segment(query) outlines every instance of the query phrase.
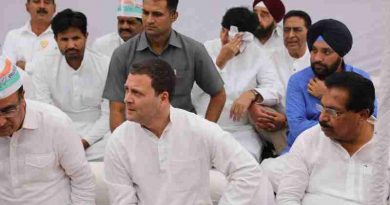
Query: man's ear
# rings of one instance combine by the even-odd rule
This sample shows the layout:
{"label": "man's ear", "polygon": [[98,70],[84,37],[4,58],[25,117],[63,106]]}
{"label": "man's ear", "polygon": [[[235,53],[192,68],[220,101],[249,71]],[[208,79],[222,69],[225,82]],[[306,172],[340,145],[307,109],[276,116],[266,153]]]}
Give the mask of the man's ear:
{"label": "man's ear", "polygon": [[359,113],[359,115],[362,120],[366,120],[370,118],[370,113],[369,109],[363,109],[365,110],[361,110]]}
{"label": "man's ear", "polygon": [[179,15],[177,11],[173,11],[172,13],[171,11],[171,21],[174,22],[177,20],[178,16]]}
{"label": "man's ear", "polygon": [[29,13],[28,3],[25,3],[25,7],[27,12]]}
{"label": "man's ear", "polygon": [[169,93],[166,91],[165,91],[161,93],[160,96],[160,100],[163,102],[169,103]]}

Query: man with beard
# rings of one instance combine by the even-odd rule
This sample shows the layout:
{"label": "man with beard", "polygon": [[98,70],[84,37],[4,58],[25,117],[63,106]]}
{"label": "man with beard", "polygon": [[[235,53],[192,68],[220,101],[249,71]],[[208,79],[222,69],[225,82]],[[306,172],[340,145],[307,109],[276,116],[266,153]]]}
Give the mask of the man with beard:
{"label": "man with beard", "polygon": [[56,106],[66,113],[72,120],[81,138],[88,160],[102,160],[104,152],[105,142],[109,132],[108,105],[108,101],[101,99],[108,70],[109,59],[103,55],[91,51],[85,47],[88,35],[87,28],[87,21],[86,16],[82,13],[67,9],[57,14],[53,19],[52,27],[59,49],[61,53],[56,52],[48,54],[42,57],[40,61],[35,64],[38,66],[36,72],[33,77],[33,82],[36,89],[36,99],[40,101],[52,104]]}
{"label": "man with beard", "polygon": [[[220,117],[217,123],[226,131],[230,132],[235,138],[243,146],[259,161],[263,146],[261,140],[256,131],[251,124],[249,120],[248,109],[254,103],[265,106],[273,106],[280,103],[282,95],[281,86],[277,80],[277,75],[275,66],[264,51],[255,44],[253,34],[259,23],[256,15],[245,7],[234,7],[227,10],[222,19],[221,25],[220,38],[205,42],[205,47],[217,66],[217,68],[225,84],[225,88],[227,95],[227,100]],[[194,104],[199,114],[204,114],[209,98],[206,94],[196,87],[193,88]]]}
{"label": "man with beard", "polygon": [[[311,66],[304,69],[290,77],[287,88],[286,101],[286,112],[288,123],[287,147],[285,148],[284,153],[289,151],[295,140],[302,132],[318,124],[319,119],[321,112],[318,108],[322,95],[328,91],[323,80],[327,77],[334,73],[347,72],[354,72],[359,74],[368,79],[369,75],[365,72],[359,69],[345,63],[343,57],[349,52],[352,47],[352,35],[346,26],[337,20],[329,19],[318,21],[309,28],[307,36],[307,42],[311,55]],[[287,169],[288,159],[288,153],[273,159],[263,161],[262,166],[269,178],[273,186],[275,192],[277,193],[281,177]]]}
{"label": "man with beard", "polygon": [[258,16],[260,24],[255,34],[258,40],[256,44],[267,51],[272,51],[275,49],[283,48],[283,31],[282,26],[277,24],[283,19],[285,13],[285,9],[284,5],[281,0],[255,0],[252,5],[254,11]]}
{"label": "man with beard", "polygon": [[111,59],[109,71],[103,97],[110,100],[110,127],[112,131],[125,121],[125,105],[123,101],[125,92],[123,85],[126,81],[127,76],[130,72],[133,64],[147,59],[158,58],[165,60],[175,69],[178,79],[172,101],[172,106],[196,113],[196,111],[191,101],[191,92],[194,82],[211,97],[210,98],[205,118],[211,121],[217,121],[223,108],[226,98],[223,82],[217,71],[213,62],[202,44],[188,37],[181,34],[172,28],[173,23],[177,20],[178,16],[177,8],[178,4],[178,0],[143,0],[143,7],[142,22],[145,30],[138,35],[130,39],[124,44],[114,51]]}
{"label": "man with beard", "polygon": [[280,155],[286,146],[287,124],[287,119],[285,113],[285,100],[287,84],[290,76],[302,70],[310,65],[310,53],[307,47],[307,32],[312,23],[310,17],[306,12],[298,10],[291,10],[284,16],[283,25],[283,31],[284,47],[280,49],[276,49],[271,55],[271,60],[275,63],[279,81],[280,81],[283,87],[283,98],[278,106],[268,107],[258,104],[252,104],[250,108],[250,114],[258,132],[269,141],[272,142],[273,147],[272,154],[276,155]]}
{"label": "man with beard", "polygon": [[311,26],[308,32],[307,37],[308,46],[310,51],[310,56],[311,66],[291,76],[288,83],[286,98],[286,112],[289,128],[287,152],[294,142],[297,136],[307,129],[317,124],[320,114],[317,107],[323,94],[327,91],[323,80],[328,76],[336,72],[356,72],[369,79],[368,73],[345,63],[343,57],[352,49],[352,36],[348,28],[342,23],[336,20],[330,19],[326,19],[317,22]]}
{"label": "man with beard", "polygon": [[[277,197],[278,205],[309,205],[313,204],[320,205],[358,205],[367,204],[367,197],[371,190],[369,185],[373,178],[373,159],[375,154],[374,145],[378,136],[374,135],[374,125],[370,121],[370,117],[374,111],[375,91],[373,83],[365,77],[353,72],[338,72],[326,78],[325,83],[328,89],[324,94],[318,107],[320,111],[319,123],[301,134],[292,147],[287,157],[288,162],[279,186]],[[386,186],[389,187],[389,182],[385,181]]]}
{"label": "man with beard", "polygon": [[97,39],[94,43],[92,47],[95,51],[99,52],[109,57],[111,57],[115,49],[131,38],[139,33],[143,30],[142,21],[142,2],[136,4],[135,0],[122,0],[120,4],[117,9],[117,23],[118,31],[113,33],[108,34]]}
{"label": "man with beard", "polygon": [[30,15],[30,19],[23,27],[9,31],[6,36],[3,46],[2,54],[6,56],[19,67],[26,71],[31,75],[33,71],[27,66],[36,56],[40,55],[44,52],[57,48],[57,45],[54,39],[52,30],[50,26],[53,15],[56,10],[56,5],[54,0],[27,0],[25,6],[27,11]]}

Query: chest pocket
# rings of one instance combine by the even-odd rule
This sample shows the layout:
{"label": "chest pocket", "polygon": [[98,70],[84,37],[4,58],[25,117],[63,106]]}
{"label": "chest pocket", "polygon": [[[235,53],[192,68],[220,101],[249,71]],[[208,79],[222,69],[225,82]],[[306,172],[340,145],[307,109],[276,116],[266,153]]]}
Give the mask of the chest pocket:
{"label": "chest pocket", "polygon": [[51,153],[37,154],[32,154],[26,155],[25,162],[25,178],[26,182],[36,182],[47,181],[51,180],[54,174],[55,164],[56,166],[55,160],[55,156],[54,152],[49,152]]}

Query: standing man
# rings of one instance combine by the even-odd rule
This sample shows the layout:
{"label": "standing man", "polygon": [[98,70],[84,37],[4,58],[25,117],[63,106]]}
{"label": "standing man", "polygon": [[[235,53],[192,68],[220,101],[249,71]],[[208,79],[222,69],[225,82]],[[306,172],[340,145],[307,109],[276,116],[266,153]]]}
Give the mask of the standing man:
{"label": "standing man", "polygon": [[95,51],[99,52],[109,57],[111,57],[114,50],[125,42],[139,33],[143,30],[142,21],[142,3],[136,3],[136,0],[121,0],[121,2],[117,9],[117,23],[118,31],[113,33],[108,34],[97,39],[95,41],[92,47]]}
{"label": "standing man", "polygon": [[308,30],[311,25],[311,18],[306,12],[298,10],[291,10],[285,16],[283,22],[283,31],[284,47],[281,49],[277,49],[271,54],[271,58],[275,65],[279,81],[283,86],[282,94],[283,98],[279,105],[271,108],[258,104],[252,104],[250,111],[252,121],[254,122],[258,132],[264,137],[272,143],[276,155],[281,154],[287,144],[286,140],[287,124],[287,119],[285,113],[285,100],[287,85],[290,76],[310,66],[310,53],[307,47],[307,40],[306,36]]}
{"label": "standing man", "polygon": [[123,122],[125,121],[125,105],[123,102],[125,90],[123,86],[126,81],[126,77],[131,70],[133,64],[146,59],[155,58],[165,59],[175,70],[178,80],[172,100],[172,106],[196,113],[191,101],[191,90],[195,81],[200,88],[211,96],[210,102],[207,109],[206,116],[208,120],[216,122],[218,120],[226,99],[225,91],[223,87],[223,82],[217,71],[213,62],[202,44],[173,30],[172,25],[178,17],[177,6],[179,0],[144,0],[142,20],[144,27],[144,32],[130,39],[123,45],[116,49],[111,59],[109,71],[103,97],[110,100],[110,126],[112,131]]}
{"label": "standing man", "polygon": [[228,182],[219,204],[249,205],[260,204],[274,205],[274,198],[271,186],[265,176],[259,168],[257,163],[243,147],[226,132],[217,125],[194,114],[171,106],[170,101],[175,88],[176,78],[174,71],[168,63],[159,59],[151,59],[134,64],[125,84],[126,95],[125,93],[126,112],[128,121],[120,125],[114,132],[108,143],[105,158],[105,178],[108,186],[111,204],[127,204],[180,205],[201,204],[210,205],[209,176],[209,170],[213,167],[227,176]]}
{"label": "standing man", "polygon": [[254,0],[253,5],[253,10],[258,16],[260,24],[256,32],[256,36],[258,40],[257,45],[269,52],[273,51],[277,49],[283,48],[283,31],[282,26],[277,24],[283,19],[285,12],[285,7],[281,0]]}
{"label": "standing man", "polygon": [[87,28],[87,17],[82,13],[67,9],[60,12],[53,18],[52,27],[59,49],[61,53],[56,52],[48,54],[42,57],[42,61],[35,65],[39,65],[33,77],[33,82],[36,89],[36,99],[43,102],[55,105],[68,115],[73,121],[80,136],[81,136],[88,160],[102,160],[103,158],[106,141],[109,133],[109,127],[108,100],[103,100],[102,95],[107,75],[108,69],[109,59],[101,54],[96,53],[85,48],[88,35]]}
{"label": "standing man", "polygon": [[57,48],[57,45],[54,39],[53,32],[50,27],[51,21],[56,9],[56,5],[54,0],[27,0],[25,6],[27,11],[30,15],[30,19],[23,27],[9,31],[6,36],[3,46],[2,54],[10,58],[11,61],[31,75],[32,71],[25,66],[32,61],[34,57],[40,55],[44,52]]}
{"label": "standing man", "polygon": [[94,195],[95,188],[94,177],[88,164],[79,138],[76,132],[72,127],[71,122],[67,116],[55,107],[38,102],[25,100],[21,77],[16,67],[11,63],[10,59],[0,57],[0,179],[0,204],[13,205],[29,204],[50,205],[94,205]]}
{"label": "standing man", "polygon": [[[374,134],[374,126],[369,120],[374,111],[375,91],[373,83],[369,80],[354,72],[338,72],[326,78],[325,83],[328,89],[324,94],[319,105],[321,112],[318,124],[305,131],[298,137],[287,157],[289,163],[281,180],[277,197],[279,205],[326,205],[330,204],[341,205],[360,205],[367,204],[367,197],[371,191],[369,185],[375,176],[372,173],[375,153],[375,142],[378,136]],[[389,188],[389,180],[383,182]],[[390,170],[387,162],[386,173]],[[388,197],[389,189],[386,194]]]}

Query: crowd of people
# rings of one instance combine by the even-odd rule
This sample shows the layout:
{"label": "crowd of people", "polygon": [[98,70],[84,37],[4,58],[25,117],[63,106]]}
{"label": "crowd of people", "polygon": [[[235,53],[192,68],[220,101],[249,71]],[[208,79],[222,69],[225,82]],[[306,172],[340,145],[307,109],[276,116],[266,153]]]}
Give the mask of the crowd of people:
{"label": "crowd of people", "polygon": [[[0,60],[0,204],[15,205],[29,204],[34,205],[95,205],[95,180],[89,162],[104,162],[104,179],[112,205],[185,205],[189,204],[252,205],[300,205],[323,204],[362,205],[368,202],[374,177],[374,164],[377,136],[374,131],[378,110],[375,88],[367,72],[350,64],[343,59],[352,49],[353,37],[347,25],[333,18],[312,22],[309,11],[297,10],[286,10],[282,0],[254,0],[252,5],[229,8],[221,18],[219,38],[201,43],[175,30],[172,26],[178,17],[178,0],[121,0],[117,8],[117,31],[97,38],[89,49],[86,44],[88,38],[87,15],[69,8],[57,12],[55,0],[27,0],[25,6],[30,18],[23,27],[9,31],[6,36]],[[220,173],[226,182],[216,184],[217,199],[211,199],[210,181],[215,182],[209,172]],[[390,180],[383,182],[387,188],[381,199],[385,203],[389,195]]]}

